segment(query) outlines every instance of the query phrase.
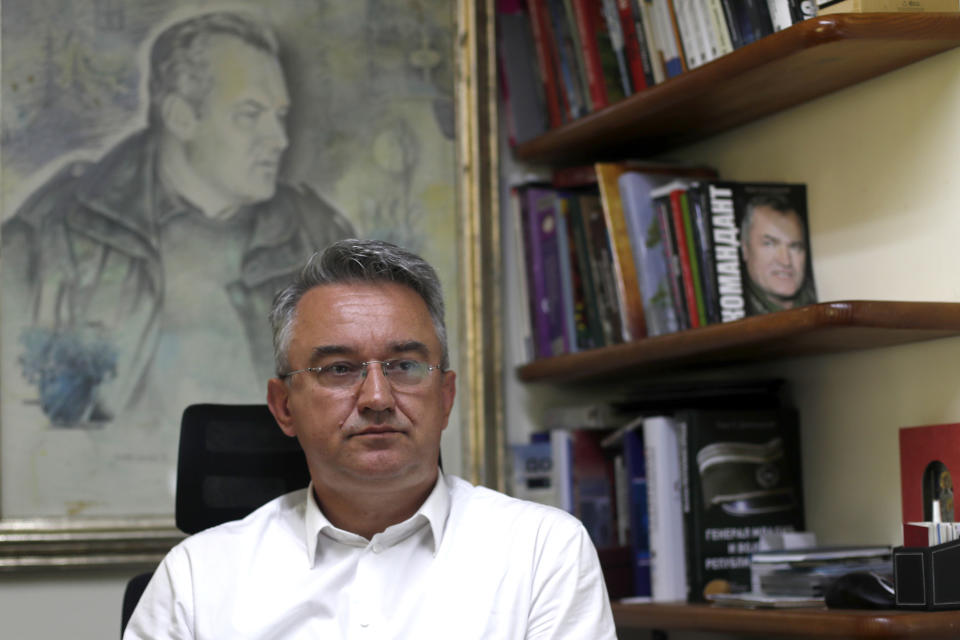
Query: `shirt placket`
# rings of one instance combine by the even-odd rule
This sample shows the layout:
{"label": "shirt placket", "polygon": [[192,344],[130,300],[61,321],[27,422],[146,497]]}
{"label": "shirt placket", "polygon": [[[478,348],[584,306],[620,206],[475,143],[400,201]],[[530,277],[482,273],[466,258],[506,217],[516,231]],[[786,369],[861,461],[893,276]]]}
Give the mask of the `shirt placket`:
{"label": "shirt placket", "polygon": [[387,638],[385,625],[382,615],[383,610],[382,601],[384,590],[383,580],[389,578],[382,565],[385,546],[381,535],[377,533],[363,550],[358,562],[352,591],[350,607],[352,613],[348,639],[353,640],[369,640]]}

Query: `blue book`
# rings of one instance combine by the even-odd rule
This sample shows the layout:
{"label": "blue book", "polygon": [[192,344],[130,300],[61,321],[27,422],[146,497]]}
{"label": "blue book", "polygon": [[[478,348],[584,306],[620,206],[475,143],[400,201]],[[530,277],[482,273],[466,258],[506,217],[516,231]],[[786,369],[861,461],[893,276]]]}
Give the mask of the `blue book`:
{"label": "blue book", "polygon": [[630,496],[629,528],[634,580],[634,597],[648,597],[652,595],[651,580],[651,559],[649,539],[649,521],[646,470],[642,434],[642,429],[627,430],[624,436],[624,456]]}

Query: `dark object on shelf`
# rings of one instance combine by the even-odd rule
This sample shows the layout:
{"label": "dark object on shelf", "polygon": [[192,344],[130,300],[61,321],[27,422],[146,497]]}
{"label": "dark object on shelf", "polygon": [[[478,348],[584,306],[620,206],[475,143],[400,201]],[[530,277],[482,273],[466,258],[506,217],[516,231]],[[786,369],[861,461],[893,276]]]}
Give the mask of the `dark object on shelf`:
{"label": "dark object on shelf", "polygon": [[960,540],[927,547],[898,547],[894,549],[894,557],[895,607],[905,609],[944,610],[960,609]]}
{"label": "dark object on shelf", "polygon": [[824,594],[825,603],[828,608],[847,609],[889,609],[894,607],[894,586],[888,579],[874,572],[860,571],[855,571],[839,577],[831,582]]}

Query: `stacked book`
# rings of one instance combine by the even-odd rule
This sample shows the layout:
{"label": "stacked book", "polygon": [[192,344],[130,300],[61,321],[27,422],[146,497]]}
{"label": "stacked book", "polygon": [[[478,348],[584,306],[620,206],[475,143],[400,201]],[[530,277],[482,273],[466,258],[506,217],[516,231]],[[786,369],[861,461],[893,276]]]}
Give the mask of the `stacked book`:
{"label": "stacked book", "polygon": [[751,592],[736,594],[719,594],[708,596],[716,604],[742,606],[763,607],[823,606],[826,595],[831,585],[842,576],[855,573],[869,573],[891,582],[893,578],[892,547],[883,545],[861,546],[830,546],[796,549],[761,551],[752,554],[750,558]]}

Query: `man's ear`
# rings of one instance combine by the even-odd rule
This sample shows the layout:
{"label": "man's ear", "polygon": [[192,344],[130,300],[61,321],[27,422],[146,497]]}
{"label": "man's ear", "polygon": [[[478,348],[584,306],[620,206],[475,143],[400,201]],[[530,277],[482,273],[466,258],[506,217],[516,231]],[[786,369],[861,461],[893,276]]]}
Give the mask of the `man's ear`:
{"label": "man's ear", "polygon": [[286,383],[278,378],[273,378],[268,381],[267,396],[267,403],[270,410],[282,431],[289,437],[295,437],[296,433],[294,427],[292,414],[289,408],[289,389]]}
{"label": "man's ear", "polygon": [[179,140],[184,141],[192,139],[197,123],[197,116],[192,106],[181,96],[174,94],[170,94],[164,98],[161,110],[162,121],[166,129]]}
{"label": "man's ear", "polygon": [[443,430],[447,426],[449,417],[454,403],[456,392],[456,373],[452,371],[443,372],[443,379],[441,383],[441,390],[443,406]]}

